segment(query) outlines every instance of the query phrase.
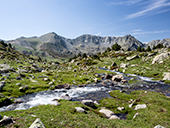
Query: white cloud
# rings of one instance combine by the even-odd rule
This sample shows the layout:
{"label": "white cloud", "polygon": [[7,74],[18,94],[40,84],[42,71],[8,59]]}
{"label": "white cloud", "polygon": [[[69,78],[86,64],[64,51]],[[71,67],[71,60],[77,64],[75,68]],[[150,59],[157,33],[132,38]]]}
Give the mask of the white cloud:
{"label": "white cloud", "polygon": [[134,32],[138,32],[143,30],[140,29],[131,30]]}
{"label": "white cloud", "polygon": [[159,31],[149,31],[141,32],[143,31],[137,32],[130,33],[133,35],[139,35],[152,34],[163,33],[170,32],[170,31],[166,30],[163,30]]}
{"label": "white cloud", "polygon": [[136,13],[131,14],[126,17],[126,19],[130,19],[139,17],[145,15],[149,12],[153,10],[155,10],[159,8],[164,7],[170,6],[170,2],[166,2],[169,0],[150,0],[151,4],[146,7],[145,6],[145,10],[144,8],[143,10]]}
{"label": "white cloud", "polygon": [[111,1],[111,5],[132,5],[140,2],[141,1],[143,0],[127,0],[123,1],[119,2],[121,1],[116,2],[118,1],[112,2]]}

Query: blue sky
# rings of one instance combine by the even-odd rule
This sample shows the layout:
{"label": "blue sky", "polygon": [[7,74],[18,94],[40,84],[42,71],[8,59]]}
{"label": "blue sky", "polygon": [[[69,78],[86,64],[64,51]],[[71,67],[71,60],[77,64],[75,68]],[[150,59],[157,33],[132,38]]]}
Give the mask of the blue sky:
{"label": "blue sky", "polygon": [[73,39],[83,34],[89,34],[103,36],[122,36],[130,34],[142,42],[148,42],[153,40],[158,39],[170,38],[170,0],[0,0],[0,35],[0,39],[8,40],[15,39],[22,36],[28,37],[35,36],[40,36],[50,32],[54,32],[64,37]]}

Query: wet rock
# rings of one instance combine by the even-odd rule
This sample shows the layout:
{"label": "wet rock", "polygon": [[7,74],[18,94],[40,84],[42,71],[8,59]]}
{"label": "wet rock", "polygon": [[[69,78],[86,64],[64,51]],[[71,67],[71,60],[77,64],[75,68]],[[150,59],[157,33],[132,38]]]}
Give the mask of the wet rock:
{"label": "wet rock", "polygon": [[120,119],[117,115],[113,115],[108,119]]}
{"label": "wet rock", "polygon": [[93,101],[94,100],[82,100],[81,103],[88,106],[93,108],[94,106],[95,108],[95,105]]}
{"label": "wet rock", "polygon": [[96,78],[94,78],[94,82],[97,83],[100,81]]}
{"label": "wet rock", "polygon": [[113,74],[106,74],[105,77],[105,79],[111,79],[113,76]]}
{"label": "wet rock", "polygon": [[75,107],[76,111],[82,113],[87,113],[83,108],[79,107]]}
{"label": "wet rock", "polygon": [[170,80],[170,72],[164,72],[163,75],[164,76],[163,80]]}
{"label": "wet rock", "polygon": [[6,116],[5,115],[1,121],[0,119],[0,125],[6,125],[12,123],[13,123],[13,121],[11,117]]}
{"label": "wet rock", "polygon": [[105,109],[101,109],[99,112],[103,114],[108,118],[110,118],[113,114],[114,116],[114,112],[110,111],[112,110]]}
{"label": "wet rock", "polygon": [[127,58],[125,59],[129,61],[140,57],[137,55],[133,55],[135,56],[127,57],[125,57]]}
{"label": "wet rock", "polygon": [[5,81],[1,81],[0,84],[0,90],[2,90],[6,83]]}
{"label": "wet rock", "polygon": [[123,75],[116,75],[112,77],[112,81],[121,82],[119,81],[123,80]]}
{"label": "wet rock", "polygon": [[70,101],[73,99],[67,94],[62,94],[60,97],[60,99],[62,99]]}
{"label": "wet rock", "polygon": [[134,110],[143,109],[147,108],[146,104],[139,104],[135,106]]}
{"label": "wet rock", "polygon": [[37,118],[31,125],[29,128],[45,128],[44,124],[43,124],[39,118]]}
{"label": "wet rock", "polygon": [[21,103],[25,102],[25,100],[21,98],[18,98],[14,100],[14,103]]}
{"label": "wet rock", "polygon": [[55,86],[55,89],[62,89],[62,88],[66,89],[70,89],[70,85],[68,84],[62,84],[64,85],[59,85]]}
{"label": "wet rock", "polygon": [[157,125],[153,128],[166,128],[160,125]]}
{"label": "wet rock", "polygon": [[159,55],[155,56],[155,57],[152,62],[152,64],[156,64],[154,63],[159,62],[166,58],[168,58],[170,55],[170,53],[162,53]]}
{"label": "wet rock", "polygon": [[120,111],[125,110],[125,108],[123,107],[118,107],[117,109]]}

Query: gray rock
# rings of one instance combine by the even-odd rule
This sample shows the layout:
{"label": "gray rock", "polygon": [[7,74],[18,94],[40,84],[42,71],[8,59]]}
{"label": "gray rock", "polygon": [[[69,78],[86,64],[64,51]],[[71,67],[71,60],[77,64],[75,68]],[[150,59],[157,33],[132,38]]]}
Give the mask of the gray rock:
{"label": "gray rock", "polygon": [[152,64],[156,64],[154,63],[159,62],[165,59],[166,57],[167,59],[170,55],[170,53],[166,52],[168,53],[162,53],[159,55],[155,56],[155,57],[152,62]]}
{"label": "gray rock", "polygon": [[21,103],[25,102],[25,100],[21,98],[18,98],[14,100],[14,103]]}
{"label": "gray rock", "polygon": [[44,124],[43,124],[39,118],[37,118],[31,125],[29,128],[45,128]]}
{"label": "gray rock", "polygon": [[128,66],[128,64],[122,63],[120,64],[120,68],[127,68]]}
{"label": "gray rock", "polygon": [[0,73],[5,73],[10,71],[11,69],[9,65],[7,64],[0,64]]}
{"label": "gray rock", "polygon": [[13,123],[13,121],[11,117],[6,116],[5,115],[1,121],[0,119],[0,125],[6,125],[12,123]]}
{"label": "gray rock", "polygon": [[52,104],[56,106],[59,106],[60,104],[55,98],[53,101],[52,99]]}
{"label": "gray rock", "polygon": [[93,108],[94,106],[95,108],[95,105],[93,101],[94,100],[82,100],[81,103],[88,106]]}
{"label": "gray rock", "polygon": [[122,107],[118,107],[117,109],[120,111],[124,110],[126,108]]}
{"label": "gray rock", "polygon": [[147,108],[146,104],[139,104],[135,106],[134,110],[143,109]]}
{"label": "gray rock", "polygon": [[123,75],[116,75],[112,77],[112,81],[121,82],[119,81],[123,80]]}
{"label": "gray rock", "polygon": [[125,59],[129,61],[140,57],[137,55],[133,55],[135,56],[127,57],[125,57],[127,58]]}
{"label": "gray rock", "polygon": [[79,107],[75,107],[76,111],[82,113],[87,113],[83,108]]}
{"label": "gray rock", "polygon": [[114,112],[110,111],[112,110],[105,109],[101,109],[99,112],[104,114],[107,118],[110,118],[113,114],[114,116]]}
{"label": "gray rock", "polygon": [[120,119],[117,115],[113,115],[108,119]]}
{"label": "gray rock", "polygon": [[42,80],[46,81],[50,81],[49,78],[45,78]]}
{"label": "gray rock", "polygon": [[164,72],[163,75],[164,76],[163,80],[170,80],[170,72]]}
{"label": "gray rock", "polygon": [[157,125],[153,128],[166,128],[160,125]]}

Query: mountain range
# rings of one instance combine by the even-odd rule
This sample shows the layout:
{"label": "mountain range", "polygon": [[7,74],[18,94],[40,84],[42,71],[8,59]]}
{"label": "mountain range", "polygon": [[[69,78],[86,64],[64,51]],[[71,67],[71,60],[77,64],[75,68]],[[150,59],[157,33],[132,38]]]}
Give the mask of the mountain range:
{"label": "mountain range", "polygon": [[153,46],[159,44],[157,43],[162,43],[165,47],[170,47],[170,38],[168,38],[161,40],[155,40],[145,44],[141,42],[134,37],[130,35],[126,35],[122,37],[108,37],[110,36],[104,37],[86,34],[80,36],[74,39],[71,39],[60,36],[53,32],[50,33],[46,34],[39,37],[36,36],[27,38],[25,37],[21,37],[14,40],[10,40],[5,42],[7,43],[11,43],[16,49],[17,50],[25,54],[33,54],[41,56],[50,56],[55,58],[62,57],[71,57],[78,53],[95,54],[99,52],[102,52],[116,43],[120,45],[125,50],[135,50],[140,46],[146,48],[149,46],[152,48]]}

